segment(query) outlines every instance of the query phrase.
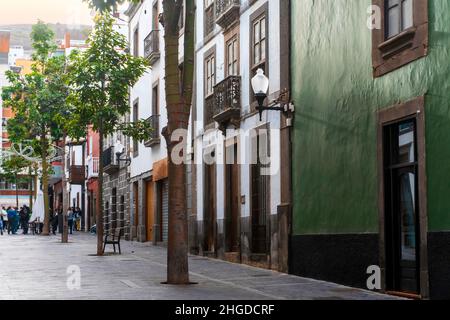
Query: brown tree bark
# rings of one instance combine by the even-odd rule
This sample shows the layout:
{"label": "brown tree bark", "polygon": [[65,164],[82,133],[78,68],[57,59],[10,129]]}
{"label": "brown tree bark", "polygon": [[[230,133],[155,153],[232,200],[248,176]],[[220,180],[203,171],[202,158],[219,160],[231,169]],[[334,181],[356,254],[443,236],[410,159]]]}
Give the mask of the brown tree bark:
{"label": "brown tree bark", "polygon": [[103,174],[104,170],[103,161],[104,136],[103,131],[103,124],[101,123],[98,131],[99,135],[99,162],[98,185],[98,206],[99,210],[97,210],[96,219],[97,244],[97,255],[102,257],[103,253],[103,238],[104,234],[103,225],[103,214],[104,210],[103,197]]}
{"label": "brown tree bark", "polygon": [[164,0],[163,5],[163,16],[165,48],[166,96],[168,119],[168,124],[163,133],[167,143],[169,163],[168,167],[169,181],[169,205],[167,271],[167,283],[172,284],[189,284],[188,249],[188,227],[186,195],[186,164],[175,164],[172,160],[172,149],[179,143],[186,144],[186,136],[180,141],[171,141],[172,133],[178,129],[188,129],[192,98],[193,76],[195,4],[193,0],[186,0],[186,18],[185,29],[184,62],[181,74],[178,65],[179,49],[179,28],[178,23],[182,9],[180,1]]}

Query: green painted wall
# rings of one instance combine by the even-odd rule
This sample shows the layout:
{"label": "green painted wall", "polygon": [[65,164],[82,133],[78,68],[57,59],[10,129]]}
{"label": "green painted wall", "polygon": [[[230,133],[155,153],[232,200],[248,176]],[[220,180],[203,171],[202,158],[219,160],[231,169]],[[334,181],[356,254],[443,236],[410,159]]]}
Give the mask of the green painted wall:
{"label": "green painted wall", "polygon": [[371,32],[367,27],[369,0],[292,0],[292,86],[296,109],[294,129],[293,181],[294,201],[293,234],[349,233],[378,232],[377,191],[376,111],[399,102],[407,101],[427,93],[426,104],[426,140],[427,158],[429,231],[450,230],[450,0],[429,0],[430,38],[429,55],[378,79],[372,78],[371,43]]}

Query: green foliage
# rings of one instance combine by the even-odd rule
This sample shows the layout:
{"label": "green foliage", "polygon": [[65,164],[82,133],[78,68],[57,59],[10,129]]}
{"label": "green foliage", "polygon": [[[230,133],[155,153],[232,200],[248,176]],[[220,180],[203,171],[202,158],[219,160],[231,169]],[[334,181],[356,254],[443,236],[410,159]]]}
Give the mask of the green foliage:
{"label": "green foliage", "polygon": [[[82,0],[88,3],[90,7],[98,10],[102,12],[107,11],[112,11],[116,9],[117,9],[118,5],[122,4],[126,2],[126,0]],[[129,2],[133,2],[137,3],[141,0],[132,0]]]}
{"label": "green foliage", "polygon": [[2,171],[2,176],[6,178],[7,180],[11,182],[15,180],[19,174],[26,174],[25,169],[29,168],[31,165],[31,163],[20,156],[12,156],[7,159],[3,159],[1,166],[3,173]]}
{"label": "green foliage", "polygon": [[[75,107],[70,120],[72,126],[85,126],[92,125],[94,130],[100,132],[105,136],[122,128],[121,122],[123,118],[129,111],[129,87],[134,85],[147,70],[148,64],[145,59],[133,56],[125,52],[128,44],[125,37],[113,29],[114,20],[107,12],[97,16],[95,20],[95,26],[88,40],[89,48],[84,52],[79,52],[71,56],[69,68],[70,74],[69,84],[72,89],[68,102]],[[149,137],[151,133],[151,128],[145,127],[140,124],[135,125],[131,124],[129,129],[134,126],[133,130],[126,130],[131,134],[136,134],[141,137]],[[143,131],[136,130],[138,128],[143,129]]]}
{"label": "green foliage", "polygon": [[48,25],[43,22],[39,20],[37,24],[32,27],[31,37],[32,41],[32,46],[35,51],[33,55],[33,60],[37,62],[40,66],[44,65],[50,56],[50,54],[56,50],[56,45],[54,41],[55,35],[53,31]]}

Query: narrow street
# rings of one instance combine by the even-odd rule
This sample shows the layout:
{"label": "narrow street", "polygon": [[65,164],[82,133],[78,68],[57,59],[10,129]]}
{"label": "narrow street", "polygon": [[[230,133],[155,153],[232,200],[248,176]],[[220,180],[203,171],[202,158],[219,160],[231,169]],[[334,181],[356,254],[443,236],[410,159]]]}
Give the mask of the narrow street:
{"label": "narrow street", "polygon": [[[156,299],[179,300],[261,300],[284,299],[392,299],[392,297],[324,282],[317,281],[217,260],[194,256],[190,257],[191,280],[197,284],[185,287],[171,286],[160,284],[165,280],[166,264],[166,248],[141,243],[122,241],[122,255],[107,254],[103,257],[94,256],[96,245],[96,239],[94,235],[78,233],[71,236],[69,244],[61,244],[59,236],[44,237],[28,235],[0,236],[0,299],[79,299],[83,300],[104,299],[138,299],[152,300]],[[68,290],[67,279],[71,276],[67,272],[68,266],[79,266],[81,274],[81,285],[79,290]],[[107,248],[108,253],[113,248]]]}

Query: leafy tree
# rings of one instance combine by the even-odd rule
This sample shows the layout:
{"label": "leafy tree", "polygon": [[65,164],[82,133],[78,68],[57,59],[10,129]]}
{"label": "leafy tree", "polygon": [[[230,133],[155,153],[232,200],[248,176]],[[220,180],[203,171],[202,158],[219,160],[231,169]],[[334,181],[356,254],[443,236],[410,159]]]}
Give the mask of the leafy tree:
{"label": "leafy tree", "polygon": [[147,70],[149,64],[142,58],[134,57],[124,51],[128,44],[125,37],[113,29],[114,20],[109,13],[105,12],[95,18],[95,25],[88,39],[88,47],[86,51],[73,56],[69,67],[70,73],[70,85],[72,89],[70,101],[75,107],[75,112],[71,115],[69,127],[75,127],[81,124],[83,127],[92,126],[93,130],[99,132],[99,147],[101,151],[99,159],[99,189],[100,209],[97,213],[97,254],[102,256],[103,236],[103,214],[104,210],[103,197],[103,159],[104,137],[117,131],[121,131],[140,141],[149,139],[152,130],[144,120],[134,123],[129,123],[122,121],[129,111],[129,87],[134,85],[137,81]]}
{"label": "leafy tree", "polygon": [[[24,174],[25,170],[31,167],[31,162],[27,160],[20,156],[12,156],[8,158],[3,160],[1,165],[3,178],[8,182],[12,182],[15,184],[16,200],[16,207],[20,207],[19,206],[18,184],[23,181],[22,175]],[[32,186],[31,180],[27,182]],[[31,174],[29,179],[32,179]]]}
{"label": "leafy tree", "polygon": [[[189,284],[188,259],[188,228],[186,194],[186,169],[185,164],[176,164],[172,159],[172,151],[179,142],[186,144],[186,136],[179,141],[171,141],[172,133],[179,129],[187,130],[191,111],[194,74],[195,36],[195,5],[194,0],[185,0],[185,18],[183,55],[184,59],[182,71],[179,71],[179,42],[180,36],[179,21],[182,14],[183,0],[163,0],[163,16],[161,22],[164,28],[165,51],[166,97],[168,120],[168,125],[164,130],[164,134],[167,144],[169,159],[169,226],[167,283],[172,284]],[[91,6],[101,10],[115,10],[119,4],[124,2],[120,0],[87,0]]]}
{"label": "leafy tree", "polygon": [[42,185],[44,190],[44,202],[45,214],[43,235],[49,235],[49,200],[47,190],[49,174],[51,168],[49,164],[49,151],[52,143],[60,138],[62,131],[56,119],[66,102],[68,91],[64,78],[65,70],[65,58],[52,56],[52,54],[56,48],[54,38],[54,34],[50,27],[40,20],[33,28],[31,35],[34,52],[33,59],[32,72],[24,76],[10,71],[6,73],[11,86],[4,88],[2,96],[5,104],[10,106],[15,114],[14,118],[8,122],[8,134],[11,141],[16,142],[28,141],[35,151],[41,158]]}

